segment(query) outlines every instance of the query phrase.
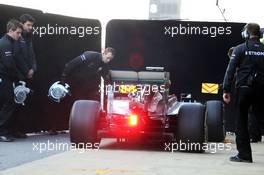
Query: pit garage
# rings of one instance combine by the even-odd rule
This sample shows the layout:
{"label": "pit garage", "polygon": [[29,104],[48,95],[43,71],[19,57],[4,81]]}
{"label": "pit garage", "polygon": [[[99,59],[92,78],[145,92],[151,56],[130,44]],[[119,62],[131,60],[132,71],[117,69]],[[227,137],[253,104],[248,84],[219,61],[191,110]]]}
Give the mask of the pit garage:
{"label": "pit garage", "polygon": [[[222,87],[223,79],[229,60],[226,54],[229,48],[243,42],[240,34],[245,22],[202,21],[167,19],[111,19],[106,24],[98,19],[71,17],[29,8],[0,4],[0,37],[4,35],[7,21],[12,17],[17,18],[22,14],[27,13],[33,15],[36,20],[33,35],[34,48],[38,64],[38,70],[32,83],[33,94],[28,95],[20,112],[14,114],[23,116],[19,123],[18,128],[27,134],[27,139],[17,139],[13,142],[8,143],[0,142],[0,174],[7,175],[22,174],[116,174],[195,174],[260,174],[264,171],[263,164],[263,141],[251,144],[253,152],[254,163],[250,164],[230,162],[228,158],[236,153],[235,134],[235,101],[228,105],[224,104],[222,100],[223,91]],[[116,50],[115,57],[108,66],[109,76],[106,80],[91,69],[79,69],[67,80],[68,88],[59,83],[51,88],[54,82],[59,82],[65,64],[69,61],[87,50],[101,52],[101,48],[111,46]],[[48,131],[55,128],[57,135],[49,135]],[[261,122],[261,128],[263,133],[264,120]]]}

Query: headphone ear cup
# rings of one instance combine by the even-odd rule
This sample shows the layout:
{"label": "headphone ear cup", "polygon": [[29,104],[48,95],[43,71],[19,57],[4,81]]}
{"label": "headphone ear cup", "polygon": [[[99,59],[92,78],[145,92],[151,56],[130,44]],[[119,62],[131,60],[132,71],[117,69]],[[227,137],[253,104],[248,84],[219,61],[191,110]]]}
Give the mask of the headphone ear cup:
{"label": "headphone ear cup", "polygon": [[241,36],[244,40],[245,39],[244,32],[245,31],[241,31]]}
{"label": "headphone ear cup", "polygon": [[243,39],[247,39],[249,35],[248,34],[247,30],[246,29],[242,31],[241,34],[241,35]]}
{"label": "headphone ear cup", "polygon": [[250,35],[248,31],[248,24],[247,24],[243,27],[242,31],[241,35],[242,33],[242,38],[245,39],[249,39]]}
{"label": "headphone ear cup", "polygon": [[249,39],[250,34],[249,33],[247,29],[246,31],[246,39]]}

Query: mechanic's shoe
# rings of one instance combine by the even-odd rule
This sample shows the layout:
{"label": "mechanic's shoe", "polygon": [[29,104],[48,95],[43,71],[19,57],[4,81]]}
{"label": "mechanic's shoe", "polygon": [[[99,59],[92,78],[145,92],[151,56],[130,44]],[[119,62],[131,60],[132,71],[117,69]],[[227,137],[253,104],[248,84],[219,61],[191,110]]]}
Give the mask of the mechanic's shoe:
{"label": "mechanic's shoe", "polygon": [[237,154],[236,156],[229,157],[231,158],[228,160],[235,162],[239,162],[252,163],[253,162],[252,159],[244,159],[240,158]]}
{"label": "mechanic's shoe", "polygon": [[12,138],[12,137],[4,135],[0,136],[0,142],[11,142],[15,140]]}
{"label": "mechanic's shoe", "polygon": [[21,132],[16,132],[11,135],[15,138],[27,138],[27,135]]}

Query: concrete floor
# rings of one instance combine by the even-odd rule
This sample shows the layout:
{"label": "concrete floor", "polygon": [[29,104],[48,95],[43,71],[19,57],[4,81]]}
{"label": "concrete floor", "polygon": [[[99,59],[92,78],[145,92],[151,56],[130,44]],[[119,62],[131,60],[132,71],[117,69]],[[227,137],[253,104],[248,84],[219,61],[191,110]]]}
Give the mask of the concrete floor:
{"label": "concrete floor", "polygon": [[65,150],[58,150],[48,151],[40,153],[38,151],[34,151],[33,148],[33,143],[38,143],[43,142],[44,144],[47,140],[51,142],[70,143],[68,134],[60,134],[52,136],[46,133],[40,133],[36,134],[30,134],[28,138],[24,139],[17,139],[13,142],[6,143],[2,142],[0,142],[0,172],[3,170],[17,166],[22,165],[28,162],[31,162],[36,160],[45,158],[50,156],[56,154],[63,152]]}
{"label": "concrete floor", "polygon": [[[99,150],[72,150],[57,154],[41,159],[30,162],[11,168],[4,170],[0,172],[1,175],[28,175],[30,174],[39,175],[99,175],[103,174],[110,175],[117,175],[121,174],[126,175],[157,175],[194,174],[213,175],[211,174],[227,175],[231,174],[248,175],[248,174],[255,175],[264,173],[264,142],[252,144],[254,163],[241,163],[231,162],[227,159],[232,155],[236,154],[235,144],[231,144],[232,149],[230,151],[227,146],[222,150],[217,150],[216,152],[212,149],[201,154],[197,153],[192,153],[165,151],[165,146],[152,143],[148,143],[140,146],[132,143],[118,143],[114,140],[108,139],[104,139]],[[234,140],[234,136],[229,136],[230,141]]]}

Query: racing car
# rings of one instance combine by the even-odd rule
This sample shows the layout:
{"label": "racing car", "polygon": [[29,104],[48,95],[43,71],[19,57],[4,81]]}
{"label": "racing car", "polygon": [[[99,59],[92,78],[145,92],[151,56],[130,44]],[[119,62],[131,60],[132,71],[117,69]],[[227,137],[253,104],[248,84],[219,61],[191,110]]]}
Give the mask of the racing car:
{"label": "racing car", "polygon": [[[101,95],[100,101],[86,100],[79,100],[75,101],[72,107],[70,115],[70,141],[77,144],[82,143],[100,144],[101,138],[114,138],[127,140],[135,138],[142,138],[146,139],[155,138],[162,140],[173,140],[184,143],[193,143],[202,144],[208,142],[222,142],[225,136],[224,127],[222,102],[216,100],[208,101],[204,104],[190,100],[178,100],[176,96],[169,94],[170,82],[169,73],[160,68],[151,67],[144,71],[135,72],[137,71],[110,70],[111,78],[111,83],[106,85],[101,77],[100,91]],[[196,152],[200,152],[204,151],[200,147],[195,150],[190,150]]]}

